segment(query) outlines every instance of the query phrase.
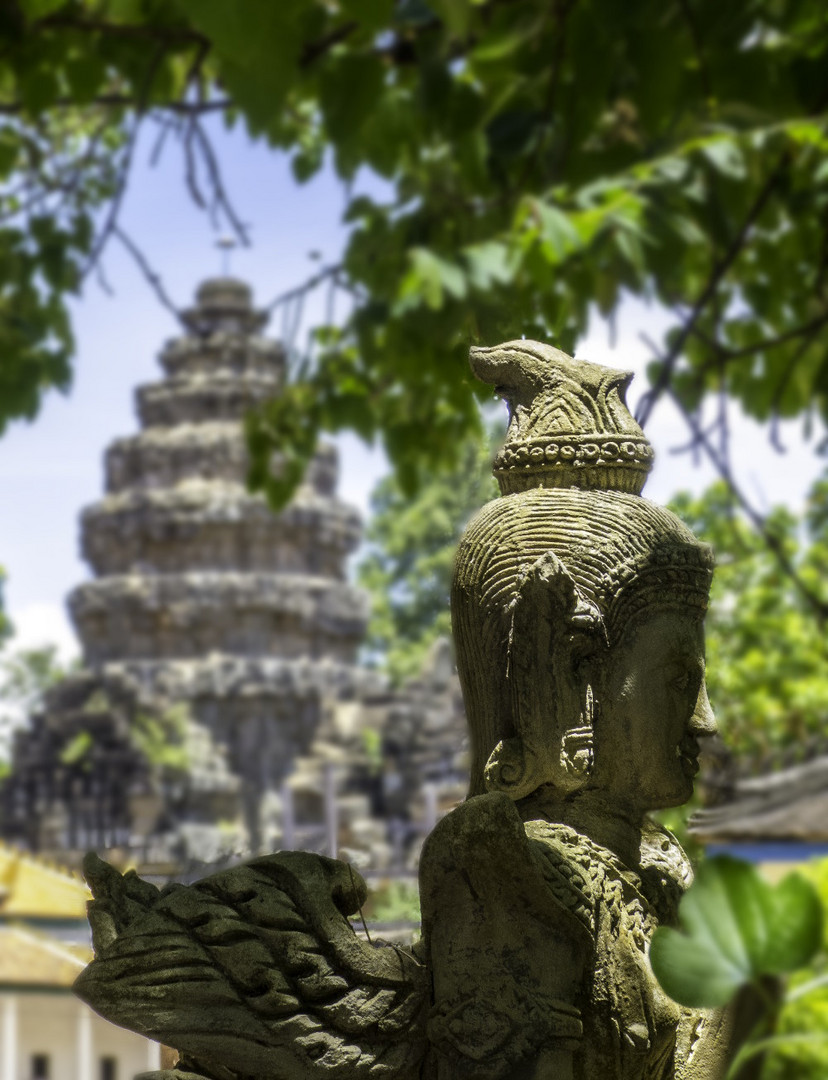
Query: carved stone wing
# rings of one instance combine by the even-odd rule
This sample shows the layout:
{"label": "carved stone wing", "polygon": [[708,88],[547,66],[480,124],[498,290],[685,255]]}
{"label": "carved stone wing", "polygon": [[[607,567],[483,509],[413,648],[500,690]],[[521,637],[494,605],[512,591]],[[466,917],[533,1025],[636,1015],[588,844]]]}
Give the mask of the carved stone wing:
{"label": "carved stone wing", "polygon": [[367,894],[364,881],[346,864],[308,853],[286,852],[258,859],[188,886],[172,885],[160,892],[131,872],[124,876],[92,855],[84,866],[94,897],[89,910],[96,958],[78,978],[74,991],[106,1019],[177,1049],[196,1072],[222,1080],[235,1076],[273,1080],[322,1080],[336,1070],[337,1080],[415,1080],[425,1051],[424,1014],[428,1006],[428,972],[410,950],[386,944],[372,945],[358,939],[346,917],[359,909]]}

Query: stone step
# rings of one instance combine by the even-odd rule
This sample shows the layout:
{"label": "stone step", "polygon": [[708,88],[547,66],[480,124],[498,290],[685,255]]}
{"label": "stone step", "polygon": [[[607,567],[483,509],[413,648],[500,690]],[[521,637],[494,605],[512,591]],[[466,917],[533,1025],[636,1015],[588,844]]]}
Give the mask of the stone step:
{"label": "stone step", "polygon": [[159,355],[159,362],[169,376],[189,376],[201,374],[221,374],[231,376],[259,375],[270,371],[275,379],[281,380],[286,364],[285,352],[278,342],[261,338],[251,338],[236,332],[220,330],[201,337],[185,337],[174,339],[167,344]]}
{"label": "stone step", "polygon": [[327,656],[344,663],[353,662],[369,616],[366,594],[350,584],[304,575],[220,572],[191,572],[178,574],[150,575],[131,574],[103,578],[77,587],[67,599],[70,613],[83,645],[86,663],[94,665],[108,660],[199,657],[216,650],[246,656],[278,655],[289,658]]}
{"label": "stone step", "polygon": [[192,481],[167,489],[129,491],[108,497],[84,510],[81,527],[81,552],[97,576],[134,572],[168,573],[186,569],[297,573],[344,579],[346,558],[357,548],[361,533],[359,513],[339,501],[302,488],[296,500],[276,516],[262,496],[249,494],[241,485],[214,481]]}
{"label": "stone step", "polygon": [[235,421],[240,424],[246,412],[256,403],[278,395],[282,384],[281,374],[268,369],[244,374],[230,374],[218,372],[188,376],[179,376],[140,386],[135,393],[138,416],[143,427],[169,427],[184,423],[197,423],[213,421]]}
{"label": "stone step", "polygon": [[[171,428],[150,428],[136,435],[114,441],[107,450],[105,457],[105,486],[108,493],[114,494],[131,489],[171,488],[183,481],[198,480],[217,480],[234,481],[244,487],[248,465],[248,456],[243,430],[238,423],[222,421],[197,424],[186,424]],[[334,446],[321,447],[310,463],[305,483],[324,494],[333,494],[338,480],[338,457]],[[272,466],[275,472],[279,466],[278,460],[274,460]]]}
{"label": "stone step", "polygon": [[[140,701],[191,702],[200,722],[219,731],[228,721],[227,702],[236,701],[247,708],[265,701],[285,702],[290,708],[299,702],[328,701],[343,698],[351,700],[378,694],[386,689],[386,679],[378,672],[328,658],[264,656],[248,657],[217,651],[195,658],[179,659],[130,659],[106,662],[100,668],[102,676],[120,685],[128,685]],[[219,710],[213,713],[207,706],[211,701]]]}

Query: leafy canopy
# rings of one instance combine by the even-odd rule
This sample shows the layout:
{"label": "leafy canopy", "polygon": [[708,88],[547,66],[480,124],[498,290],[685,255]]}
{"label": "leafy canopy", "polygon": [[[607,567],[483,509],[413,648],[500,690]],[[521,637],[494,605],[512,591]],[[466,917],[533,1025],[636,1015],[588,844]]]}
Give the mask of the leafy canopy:
{"label": "leafy canopy", "polygon": [[[656,298],[675,314],[674,327],[654,350],[654,394],[675,393],[691,413],[707,390],[724,389],[757,418],[828,413],[828,357],[820,330],[828,321],[828,171],[824,115],[828,97],[828,15],[821,0],[648,0],[624,4],[611,0],[199,0],[18,0],[4,6],[0,24],[0,230],[0,419],[34,414],[44,389],[70,382],[71,333],[65,305],[111,236],[119,237],[118,213],[139,125],[161,122],[208,177],[209,200],[242,235],[243,227],[226,197],[202,118],[216,111],[289,154],[297,180],[307,180],[329,159],[348,184],[364,167],[388,181],[386,200],[350,194],[345,217],[353,227],[341,262],[313,278],[349,295],[352,307],[342,325],[319,329],[316,354],[295,386],[251,421],[252,481],[280,500],[287,495],[320,429],[352,428],[368,439],[380,435],[405,488],[450,457],[459,438],[480,424],[466,357],[469,341],[537,335],[572,350],[594,304],[609,315],[625,291]],[[291,467],[277,479],[270,474],[271,451],[288,447]],[[192,167],[186,173],[195,197],[204,201]]]}

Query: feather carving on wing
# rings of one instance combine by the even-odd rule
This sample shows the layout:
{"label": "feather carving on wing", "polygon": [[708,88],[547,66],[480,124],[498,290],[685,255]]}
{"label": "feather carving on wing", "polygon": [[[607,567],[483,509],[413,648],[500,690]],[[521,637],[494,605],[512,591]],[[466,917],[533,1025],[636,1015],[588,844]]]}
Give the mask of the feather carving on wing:
{"label": "feather carving on wing", "polygon": [[178,1050],[185,1068],[217,1080],[266,1077],[270,1080],[322,1080],[334,1071],[341,1080],[415,1080],[426,1046],[424,1024],[428,1001],[427,971],[409,948],[363,942],[346,917],[359,911],[367,892],[363,879],[346,864],[306,852],[284,852],[258,859],[187,886],[174,884],[161,891],[132,873],[122,874],[92,855],[84,868],[95,898],[89,906],[96,958],[76,981],[75,992],[105,1018]]}

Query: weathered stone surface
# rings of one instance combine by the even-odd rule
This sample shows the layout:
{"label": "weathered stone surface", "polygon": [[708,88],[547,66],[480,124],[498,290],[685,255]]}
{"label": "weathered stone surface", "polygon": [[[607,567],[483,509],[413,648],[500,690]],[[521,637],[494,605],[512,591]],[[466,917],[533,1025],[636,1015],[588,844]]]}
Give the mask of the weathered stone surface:
{"label": "weathered stone surface", "polygon": [[345,916],[356,913],[366,897],[366,884],[350,866],[320,856],[294,852],[269,856],[187,887],[173,886],[161,892],[132,875],[121,876],[101,862],[88,860],[84,869],[96,895],[90,913],[97,959],[76,982],[76,993],[113,1020],[183,1051],[187,1063],[181,1068],[221,1079],[237,1076],[288,1077],[292,1080],[383,1078],[417,1080],[426,1044],[424,1032],[428,972],[411,950],[399,946],[366,944],[358,939]]}
{"label": "weathered stone surface", "polygon": [[337,455],[333,446],[320,446],[292,505],[280,516],[246,489],[247,458],[242,425],[247,408],[280,391],[286,360],[281,346],[258,336],[267,318],[253,308],[248,286],[220,278],[199,288],[196,306],[181,316],[192,332],[167,344],[160,359],[169,377],[137,392],[142,431],[113,443],[106,454],[106,493],[82,518],[82,550],[97,577],[74,590],[68,603],[83,646],[85,669],[80,687],[71,681],[49,696],[44,711],[18,740],[11,777],[0,792],[0,832],[41,851],[68,854],[93,845],[162,875],[181,865],[259,850],[266,841],[264,805],[277,795],[297,756],[307,752],[333,698],[345,692],[355,701],[374,690],[375,677],[353,665],[368,615],[365,595],[346,582],[346,561],[360,539],[359,515],[336,498]]}
{"label": "weathered stone surface", "polygon": [[[97,958],[78,983],[79,993],[105,1015],[184,1051],[181,1068],[219,1080],[289,1076],[310,1080],[380,1075],[396,1080],[723,1080],[732,1054],[733,1015],[688,1011],[669,999],[654,978],[647,952],[656,927],[676,923],[679,900],[693,874],[676,839],[648,816],[649,811],[681,804],[692,795],[701,738],[716,731],[705,688],[703,621],[712,569],[712,556],[675,516],[639,497],[651,452],[623,403],[627,375],[574,360],[543,344],[519,341],[471,354],[475,373],[498,386],[513,410],[506,449],[495,466],[505,493],[473,518],[458,552],[452,595],[453,625],[472,748],[471,797],[439,823],[425,844],[420,870],[424,938],[416,953],[401,950],[394,964],[388,946],[371,953],[347,933],[342,915],[358,907],[365,889],[344,865],[286,852],[157,898],[141,881],[91,866]],[[379,970],[385,997],[373,990]],[[380,1049],[374,1031],[391,1041]]]}
{"label": "weathered stone surface", "polygon": [[96,573],[106,576],[130,571],[172,573],[184,566],[189,570],[236,570],[243,565],[250,570],[307,574],[342,580],[345,560],[357,546],[362,526],[353,508],[307,489],[277,517],[263,499],[241,490],[238,485],[210,479],[185,481],[170,489],[125,492],[105,498],[83,512],[81,551]]}
{"label": "weathered stone surface", "polygon": [[348,584],[309,576],[220,571],[203,571],[174,574],[148,575],[138,573],[110,576],[79,586],[69,595],[69,612],[84,643],[86,656],[92,665],[114,659],[184,658],[222,651],[236,655],[328,656],[341,661],[353,660],[364,631],[367,613],[363,592]]}
{"label": "weathered stone surface", "polygon": [[280,374],[258,371],[243,373],[224,373],[214,370],[190,376],[172,376],[163,382],[140,386],[136,391],[136,406],[140,423],[145,429],[174,427],[179,424],[231,421],[239,422],[250,407],[278,392],[281,381]]}

